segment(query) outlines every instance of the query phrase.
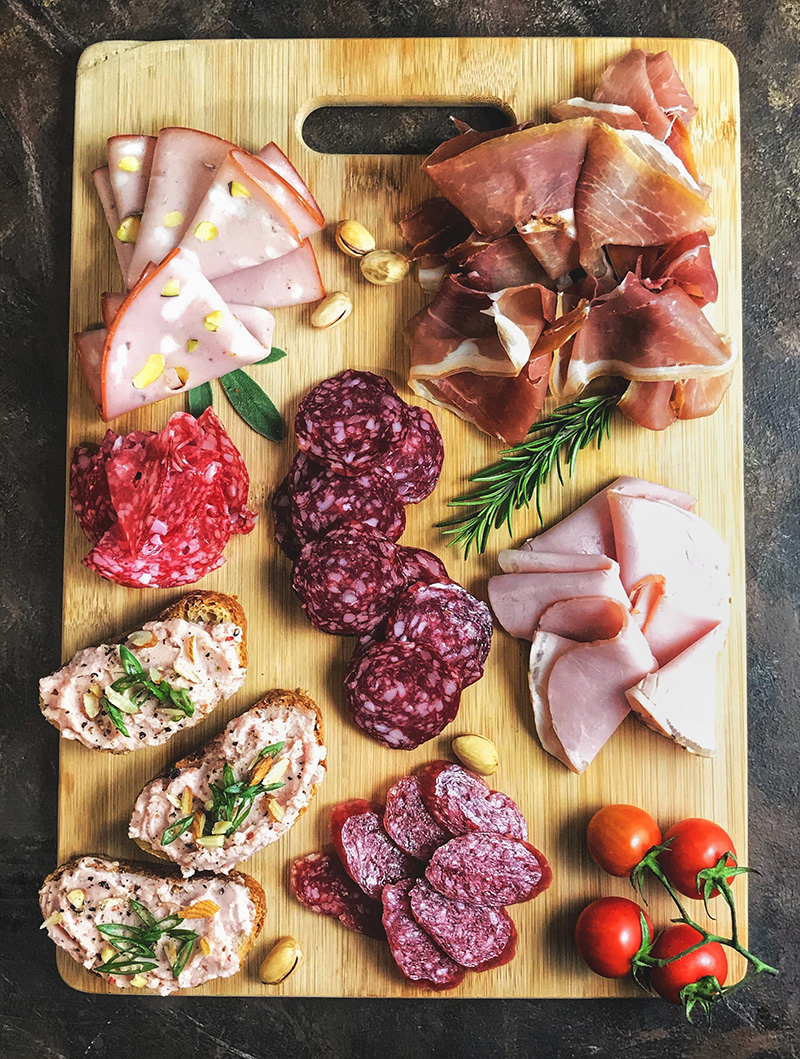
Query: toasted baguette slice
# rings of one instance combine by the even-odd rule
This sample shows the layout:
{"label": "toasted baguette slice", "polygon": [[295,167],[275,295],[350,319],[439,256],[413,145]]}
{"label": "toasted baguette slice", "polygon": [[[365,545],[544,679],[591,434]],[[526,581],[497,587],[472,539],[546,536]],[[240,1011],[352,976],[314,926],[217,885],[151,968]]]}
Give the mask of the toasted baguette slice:
{"label": "toasted baguette slice", "polygon": [[[40,904],[46,929],[52,940],[83,966],[121,988],[135,987],[150,988],[164,995],[236,973],[262,929],[267,909],[264,889],[249,875],[232,871],[226,878],[201,873],[188,881],[172,870],[136,862],[118,861],[99,856],[85,856],[65,862],[47,877],[40,891]],[[163,936],[154,943],[153,969],[142,969],[140,979],[131,974],[98,972],[97,967],[117,956],[112,940],[102,935],[97,925],[120,923],[139,928],[144,924],[129,902],[134,896],[157,920],[181,912],[185,918],[178,928],[194,931],[198,936],[189,960],[177,979],[173,975],[173,945],[179,950],[184,941]]]}
{"label": "toasted baguette slice", "polygon": [[193,726],[206,717],[218,704],[237,692],[245,680],[247,663],[247,623],[244,611],[236,597],[209,591],[196,591],[186,594],[138,630],[123,638],[123,642],[142,664],[145,676],[157,683],[164,679],[169,687],[186,691],[194,707],[191,717],[167,708],[151,696],[134,712],[117,711],[117,720],[127,728],[126,736],[101,706],[101,695],[124,674],[117,643],[81,650],[56,673],[40,681],[40,706],[45,717],[65,738],[77,740],[87,747],[117,754],[163,743],[179,730]]}
{"label": "toasted baguette slice", "polygon": [[[192,756],[182,760],[145,786],[137,798],[128,833],[146,852],[175,862],[186,877],[197,871],[230,872],[235,865],[281,837],[306,810],[326,772],[326,751],[321,710],[303,690],[272,690],[245,713],[231,721],[218,737]],[[203,807],[212,799],[211,783],[224,788],[223,767],[230,766],[236,781],[282,783],[280,788],[257,795],[244,819],[231,836],[212,836],[210,846],[198,841],[202,823],[204,836],[210,836],[216,817]],[[166,830],[193,814],[193,824],[166,844],[161,844]],[[282,743],[283,748],[257,761],[260,750]]]}

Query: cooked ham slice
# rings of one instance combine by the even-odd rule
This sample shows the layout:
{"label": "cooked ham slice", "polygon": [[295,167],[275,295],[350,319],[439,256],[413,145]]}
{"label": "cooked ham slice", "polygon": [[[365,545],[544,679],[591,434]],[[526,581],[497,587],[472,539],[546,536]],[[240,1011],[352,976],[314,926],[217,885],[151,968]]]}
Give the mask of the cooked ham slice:
{"label": "cooked ham slice", "polygon": [[504,573],[531,573],[544,571],[551,572],[561,571],[574,573],[585,571],[608,570],[614,569],[616,565],[613,560],[602,554],[560,553],[532,550],[524,548],[518,550],[506,549],[499,552],[498,561]]}
{"label": "cooked ham slice", "polygon": [[582,595],[572,598],[558,600],[545,609],[539,621],[539,630],[546,633],[552,633],[580,643],[611,639],[617,635],[624,623],[619,609],[629,610],[628,605],[605,596]]}
{"label": "cooked ham slice", "polygon": [[141,215],[144,208],[151,171],[152,162],[157,137],[144,135],[119,135],[108,138],[107,146],[109,178],[112,186],[120,219],[135,215]]}
{"label": "cooked ham slice", "polygon": [[101,379],[101,368],[107,332],[105,328],[75,334],[74,339],[80,369],[89,388],[96,406],[100,409],[102,404]]}

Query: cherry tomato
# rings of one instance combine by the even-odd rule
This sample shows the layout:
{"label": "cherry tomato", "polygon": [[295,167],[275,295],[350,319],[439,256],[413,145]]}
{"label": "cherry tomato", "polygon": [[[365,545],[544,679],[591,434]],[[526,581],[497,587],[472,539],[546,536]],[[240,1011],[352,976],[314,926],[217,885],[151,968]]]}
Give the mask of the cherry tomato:
{"label": "cherry tomato", "polygon": [[628,876],[647,851],[661,842],[661,831],[653,818],[643,810],[635,806],[620,804],[605,806],[593,816],[588,826],[587,835],[589,850],[593,858],[601,868],[611,875],[618,877]]}
{"label": "cherry tomato", "polygon": [[[673,839],[668,849],[659,855],[658,861],[669,881],[685,897],[702,900],[702,890],[696,886],[697,872],[714,866],[727,851],[735,854],[734,845],[729,835],[715,823],[701,818],[689,818],[674,825],[664,834],[664,840]],[[719,891],[715,888],[710,896],[716,896]],[[732,866],[734,862],[729,859],[726,863]],[[726,881],[731,882],[732,876]]]}
{"label": "cherry tomato", "polygon": [[[724,949],[718,942],[709,942],[692,953],[663,966],[651,968],[649,975],[650,984],[661,997],[674,1004],[681,1004],[680,992],[686,985],[696,982],[705,976],[715,976],[721,987],[727,978],[728,964]],[[650,955],[659,959],[667,959],[685,951],[702,939],[702,934],[684,923],[666,928],[657,938]]]}
{"label": "cherry tomato", "polygon": [[[604,897],[593,902],[580,913],[575,930],[575,943],[581,957],[595,973],[608,978],[621,978],[630,973],[632,968],[632,959],[642,944],[642,933],[640,915],[644,910],[632,900],[618,897]],[[651,938],[653,935],[653,928],[651,919],[644,913]]]}

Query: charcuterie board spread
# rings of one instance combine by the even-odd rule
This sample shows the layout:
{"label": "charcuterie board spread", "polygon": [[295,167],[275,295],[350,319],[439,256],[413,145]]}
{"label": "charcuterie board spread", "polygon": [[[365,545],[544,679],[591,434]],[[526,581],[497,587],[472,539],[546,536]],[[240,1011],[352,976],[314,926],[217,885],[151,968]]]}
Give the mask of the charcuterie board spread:
{"label": "charcuterie board spread", "polygon": [[[48,879],[41,899],[54,940],[117,886],[132,896],[124,925],[100,911],[100,935],[75,926],[70,945],[99,975],[58,949],[63,979],[84,992],[116,992],[114,983],[172,991],[177,981],[202,995],[574,997],[634,995],[635,984],[590,973],[572,942],[578,912],[596,897],[633,895],[588,856],[585,827],[602,805],[638,805],[664,826],[694,816],[717,822],[747,864],[747,754],[742,443],[741,300],[738,76],[732,54],[712,41],[641,39],[418,39],[104,42],[85,51],[77,75],[72,255],[68,440],[72,495],[66,514],[63,661],[96,644],[128,644],[90,659],[98,678],[68,714],[65,670],[48,679],[45,715],[71,736],[60,743],[58,872]],[[534,503],[465,552],[437,527],[477,470],[496,462],[504,445],[484,431],[492,392],[504,441],[522,441],[550,386],[545,414],[575,398],[615,351],[614,320],[642,306],[654,321],[668,301],[672,333],[656,365],[641,338],[642,374],[605,370],[631,379],[607,441],[579,452],[572,477],[544,476],[538,500],[548,528],[611,484],[579,517],[523,549],[541,529]],[[318,107],[351,104],[454,105],[495,105],[522,124],[478,218],[469,192],[499,147],[461,126],[463,149],[441,148],[422,172],[420,156],[317,154],[302,141],[303,120]],[[578,238],[571,206],[531,207],[529,224],[492,215],[521,155],[538,159],[550,107],[564,100],[553,126],[564,159],[578,152]],[[688,103],[659,133],[610,92],[587,105],[604,69],[634,49],[671,54]],[[615,168],[628,166],[654,229],[651,240],[601,201]],[[167,487],[183,466],[185,541],[164,513],[138,537],[135,505]],[[179,186],[161,177],[167,155],[197,153],[216,174],[213,184]],[[405,227],[427,294],[395,252],[358,264],[363,250],[410,252],[397,223],[437,193],[445,214],[413,213]],[[302,272],[308,293],[258,308],[253,282],[292,283]],[[712,690],[717,714],[674,701],[687,671]],[[659,193],[678,187],[684,229],[659,214]],[[668,62],[646,66],[654,93],[676,90]],[[667,896],[648,890],[648,914],[661,925],[675,914]],[[689,590],[680,564],[695,547],[707,561]],[[736,880],[740,940],[746,940],[746,875]],[[229,874],[163,877],[164,858],[184,869]],[[180,536],[178,565],[152,557]],[[477,283],[503,256],[504,283]],[[457,320],[458,342],[443,343],[443,319]],[[106,431],[95,402],[120,438],[96,450]],[[124,863],[142,857],[132,839],[150,856],[152,873]],[[698,344],[695,359],[679,361],[687,334]],[[234,358],[271,397],[265,397],[226,358]],[[153,168],[146,207],[139,173]],[[591,698],[591,726],[574,715]],[[160,317],[169,334],[147,330]]]}

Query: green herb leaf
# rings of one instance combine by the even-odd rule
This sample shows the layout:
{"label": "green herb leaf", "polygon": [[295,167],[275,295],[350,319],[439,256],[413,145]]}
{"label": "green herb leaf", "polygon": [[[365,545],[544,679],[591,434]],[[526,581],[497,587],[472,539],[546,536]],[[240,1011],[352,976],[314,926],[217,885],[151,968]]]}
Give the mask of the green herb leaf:
{"label": "green herb leaf", "polygon": [[129,676],[138,676],[144,674],[144,670],[140,661],[124,644],[120,644],[119,650],[121,659],[125,673]]}
{"label": "green herb leaf", "polygon": [[153,970],[157,967],[157,960],[152,959],[132,957],[124,953],[119,953],[95,969],[99,973],[126,975],[134,975],[140,973],[146,973]]}
{"label": "green herb leaf", "polygon": [[163,831],[161,839],[161,845],[165,846],[173,842],[191,826],[194,817],[191,815],[180,819]]}
{"label": "green herb leaf", "polygon": [[257,362],[255,362],[256,366],[274,363],[283,359],[287,356],[287,352],[277,347],[272,347],[271,351],[267,357]]}
{"label": "green herb leaf", "polygon": [[103,936],[114,939],[119,938],[124,938],[137,937],[141,929],[132,925],[124,924],[110,923],[108,924],[98,924],[97,929]]}
{"label": "green herb leaf", "polygon": [[177,979],[185,968],[193,952],[198,936],[195,932],[191,932],[195,937],[185,940],[179,949],[172,969],[173,977]]}
{"label": "green herb leaf", "polygon": [[193,715],[195,707],[186,689],[172,687],[168,685],[168,698],[172,705],[189,717]]}
{"label": "green herb leaf", "polygon": [[285,741],[281,741],[263,748],[257,753],[250,764],[250,771],[252,771],[259,762],[266,756],[274,756],[280,752],[285,746]]}
{"label": "green herb leaf", "polygon": [[188,392],[188,401],[190,414],[196,418],[213,405],[213,393],[212,388],[209,382],[204,382],[199,386],[192,389]]}
{"label": "green herb leaf", "polygon": [[224,391],[236,411],[253,430],[270,440],[277,442],[283,440],[286,430],[283,418],[271,400],[261,387],[242,370],[237,369],[222,377],[220,381]]}
{"label": "green herb leaf", "polygon": [[125,724],[122,712],[110,703],[104,694],[100,700],[100,706],[108,716],[117,730],[129,738],[130,734]]}
{"label": "green herb leaf", "polygon": [[153,914],[140,902],[133,898],[129,898],[129,902],[130,906],[147,928],[153,928],[158,926],[158,922]]}

